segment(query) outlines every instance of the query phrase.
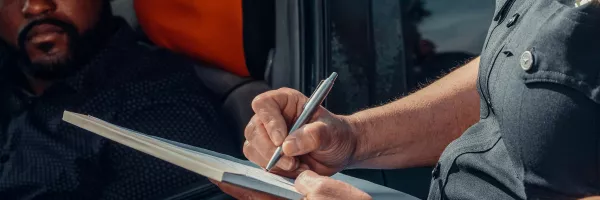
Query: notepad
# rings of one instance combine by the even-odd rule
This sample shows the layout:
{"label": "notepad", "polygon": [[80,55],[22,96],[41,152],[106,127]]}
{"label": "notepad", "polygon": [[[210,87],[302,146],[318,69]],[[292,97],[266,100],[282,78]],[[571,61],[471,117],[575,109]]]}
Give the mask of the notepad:
{"label": "notepad", "polygon": [[[123,127],[121,127],[91,116],[65,111],[63,114],[63,121],[64,121],[99,135],[113,141],[150,155],[211,179],[221,182],[225,182],[242,187],[267,193],[280,197],[288,199],[301,199],[302,195],[293,187],[294,180],[283,177],[270,173],[251,163],[234,158],[230,156],[158,137],[148,135]],[[336,175],[338,180],[350,180],[361,189],[376,191],[377,194],[371,194],[374,198],[378,196],[387,199],[415,199],[406,194],[365,181],[339,174]]]}

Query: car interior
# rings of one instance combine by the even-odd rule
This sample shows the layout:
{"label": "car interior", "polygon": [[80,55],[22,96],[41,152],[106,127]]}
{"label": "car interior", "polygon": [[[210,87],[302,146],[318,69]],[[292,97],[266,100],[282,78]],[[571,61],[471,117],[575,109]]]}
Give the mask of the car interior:
{"label": "car interior", "polygon": [[[197,61],[196,71],[201,80],[217,95],[227,119],[236,131],[242,132],[253,113],[249,104],[255,96],[270,89],[266,77],[266,70],[269,66],[272,55],[271,50],[274,44],[273,27],[272,5],[274,1],[242,1],[225,1],[217,3],[210,1],[198,1],[194,3],[184,0],[162,1],[147,1],[117,0],[113,2],[115,14],[124,17],[140,34],[140,38],[150,44],[183,54]],[[240,142],[243,142],[243,135],[240,135]],[[192,7],[187,9],[181,9],[181,7]]]}
{"label": "car interior", "polygon": [[[244,0],[216,2],[212,1],[190,1],[184,0],[154,1],[113,0],[113,11],[115,15],[123,17],[139,34],[140,40],[149,45],[168,49],[177,53],[183,54],[198,61],[195,70],[198,76],[218,97],[225,119],[234,130],[240,133],[237,139],[241,147],[244,141],[243,130],[254,113],[250,106],[252,100],[259,94],[267,91],[271,88],[267,81],[269,74],[267,70],[271,68],[273,58],[274,38],[274,0]],[[191,185],[166,196],[156,199],[231,199],[228,195],[223,194],[215,185]],[[181,9],[182,5],[192,9]]]}
{"label": "car interior", "polygon": [[[140,40],[149,45],[168,49],[196,60],[196,73],[205,84],[219,96],[220,104],[225,118],[239,135],[240,147],[244,141],[243,130],[254,113],[250,105],[255,96],[268,90],[283,87],[295,88],[308,96],[316,88],[318,83],[332,72],[338,72],[340,76],[330,96],[323,104],[334,113],[347,114],[388,101],[412,90],[407,82],[410,71],[407,66],[411,66],[410,31],[410,27],[404,23],[406,8],[416,5],[418,0],[405,1],[391,0],[225,0],[218,1],[204,0],[193,1],[185,0],[154,1],[112,0],[113,12],[127,20],[139,34]],[[401,191],[419,198],[425,198],[428,192],[431,167],[396,170],[349,170],[344,173]],[[158,199],[231,199],[212,184],[188,186]]]}

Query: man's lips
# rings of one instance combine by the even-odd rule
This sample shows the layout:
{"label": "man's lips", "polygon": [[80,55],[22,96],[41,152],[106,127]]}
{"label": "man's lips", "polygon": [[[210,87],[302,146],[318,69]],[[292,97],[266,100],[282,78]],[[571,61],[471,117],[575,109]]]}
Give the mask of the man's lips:
{"label": "man's lips", "polygon": [[34,36],[30,39],[29,40],[30,43],[35,44],[39,44],[46,43],[54,41],[56,41],[57,38],[61,36],[61,33],[57,32],[50,32],[48,33],[44,33]]}
{"label": "man's lips", "polygon": [[49,24],[41,24],[32,28],[27,34],[26,39],[31,42],[36,43],[42,42],[49,41],[64,33],[63,29],[57,26]]}

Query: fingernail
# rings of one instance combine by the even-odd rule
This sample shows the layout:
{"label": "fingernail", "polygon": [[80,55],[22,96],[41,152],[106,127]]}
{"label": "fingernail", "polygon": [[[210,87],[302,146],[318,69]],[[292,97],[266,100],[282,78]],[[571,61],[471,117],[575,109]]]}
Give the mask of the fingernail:
{"label": "fingernail", "polygon": [[296,139],[294,138],[293,138],[286,140],[283,144],[282,149],[283,147],[284,154],[288,155],[289,156],[295,156],[295,155],[299,150],[296,143]]}
{"label": "fingernail", "polygon": [[284,157],[282,164],[283,166],[282,170],[283,169],[287,171],[293,170],[294,165],[293,158],[288,157]]}

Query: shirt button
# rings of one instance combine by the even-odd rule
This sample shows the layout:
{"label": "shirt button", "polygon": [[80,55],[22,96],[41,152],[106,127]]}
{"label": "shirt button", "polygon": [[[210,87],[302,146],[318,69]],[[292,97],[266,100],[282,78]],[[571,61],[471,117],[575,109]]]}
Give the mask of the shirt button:
{"label": "shirt button", "polygon": [[4,163],[8,162],[8,161],[10,157],[8,154],[3,154],[5,155],[0,156],[0,164],[4,164]]}
{"label": "shirt button", "polygon": [[435,179],[439,178],[440,172],[440,163],[437,163],[432,172],[432,176],[434,180]]}
{"label": "shirt button", "polygon": [[532,53],[529,51],[525,51],[521,56],[520,61],[520,65],[523,70],[528,71],[532,68],[534,62],[534,58]]}
{"label": "shirt button", "polygon": [[519,16],[520,18],[520,14],[516,13],[507,23],[507,27],[510,27],[517,23]]}

